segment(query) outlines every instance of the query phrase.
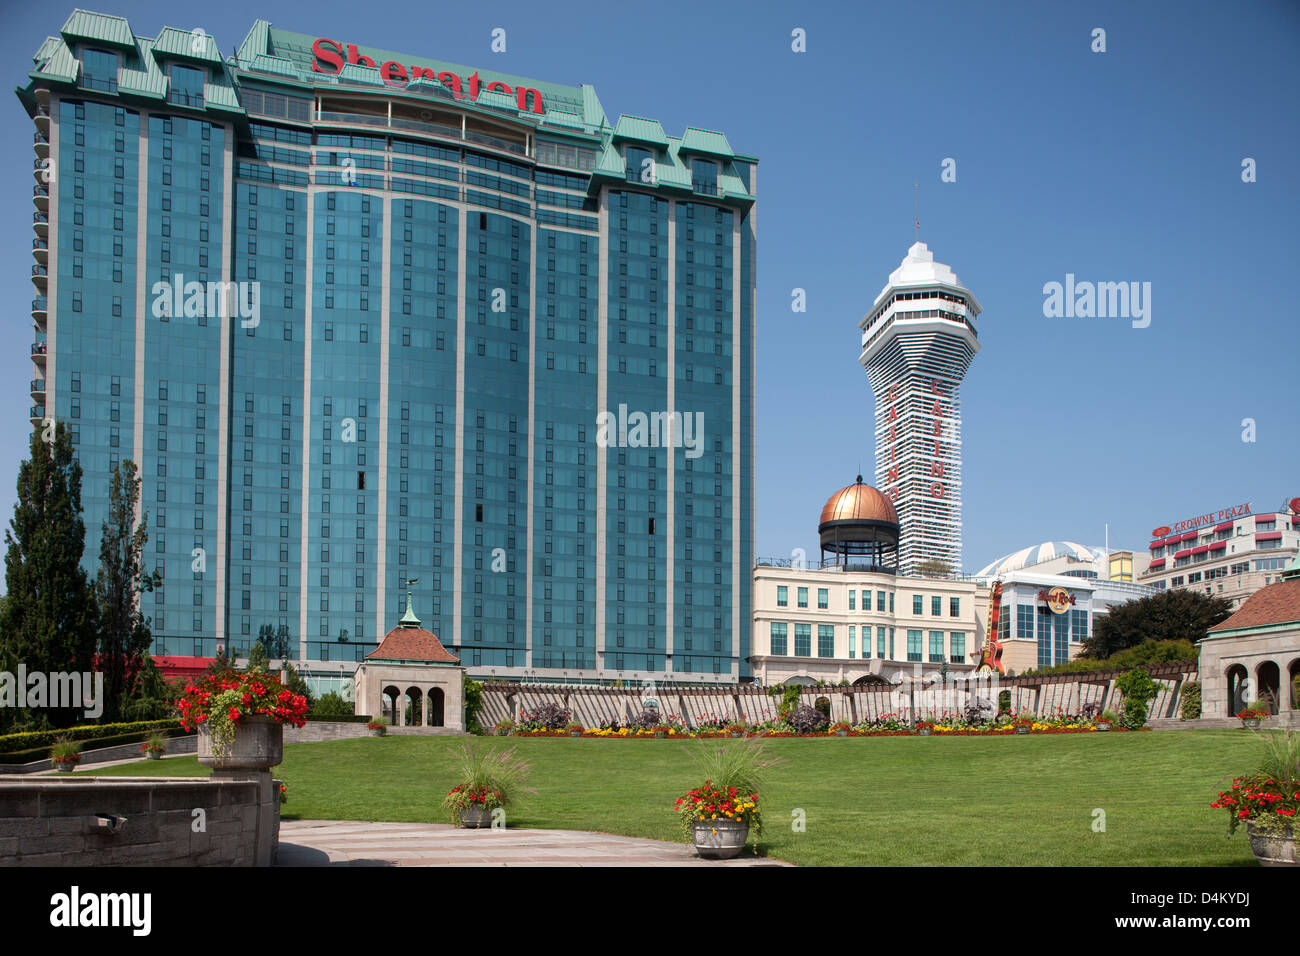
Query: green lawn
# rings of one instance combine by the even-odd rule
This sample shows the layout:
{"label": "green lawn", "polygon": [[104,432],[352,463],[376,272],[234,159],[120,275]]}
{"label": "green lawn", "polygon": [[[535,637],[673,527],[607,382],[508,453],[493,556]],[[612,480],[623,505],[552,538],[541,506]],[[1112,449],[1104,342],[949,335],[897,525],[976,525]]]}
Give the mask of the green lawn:
{"label": "green lawn", "polygon": [[[762,849],[769,855],[803,865],[1105,865],[1254,865],[1244,834],[1228,839],[1223,812],[1208,808],[1226,778],[1256,766],[1261,748],[1254,736],[1240,731],[1176,731],[1148,733],[949,738],[931,737],[776,739],[765,743],[787,763],[774,772],[761,799],[767,826]],[[739,740],[709,741],[485,738],[475,743],[495,747],[514,746],[534,767],[532,782],[538,793],[508,820],[512,826],[592,830],[669,840],[679,839],[672,801],[699,782],[688,751],[703,746],[739,746]],[[394,736],[285,746],[285,763],[275,772],[290,788],[285,817],[292,818],[443,822],[439,801],[452,782],[450,754],[461,745],[457,738]],[[208,773],[192,756],[106,768],[99,774],[204,776]],[[806,813],[806,832],[792,832],[794,809]],[[1094,809],[1105,811],[1105,832],[1093,832]]]}

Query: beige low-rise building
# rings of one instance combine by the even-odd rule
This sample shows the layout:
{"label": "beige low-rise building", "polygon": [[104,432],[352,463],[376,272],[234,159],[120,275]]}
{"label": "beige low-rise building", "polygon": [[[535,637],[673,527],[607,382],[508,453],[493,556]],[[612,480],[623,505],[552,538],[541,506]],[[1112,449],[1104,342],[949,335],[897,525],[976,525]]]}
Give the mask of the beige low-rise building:
{"label": "beige low-rise building", "polygon": [[434,634],[422,628],[408,597],[408,608],[398,626],[391,630],[358,667],[354,676],[354,713],[386,717],[394,727],[415,726],[464,731],[464,669],[458,657],[446,649]]}
{"label": "beige low-rise building", "polygon": [[1300,726],[1300,691],[1296,688],[1300,677],[1300,556],[1296,556],[1279,580],[1265,586],[1249,596],[1234,614],[1208,631],[1199,644],[1199,667],[1202,684],[1202,716],[1209,718],[1231,718],[1253,700],[1264,700],[1285,726]]}

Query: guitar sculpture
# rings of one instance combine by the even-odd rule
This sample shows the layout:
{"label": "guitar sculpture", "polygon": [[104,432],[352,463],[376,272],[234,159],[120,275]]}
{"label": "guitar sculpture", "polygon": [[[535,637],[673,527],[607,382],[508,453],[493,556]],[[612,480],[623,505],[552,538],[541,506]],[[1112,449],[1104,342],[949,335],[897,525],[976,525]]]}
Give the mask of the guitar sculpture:
{"label": "guitar sculpture", "polygon": [[1005,669],[1001,661],[1003,647],[999,640],[999,632],[1001,609],[1002,582],[999,580],[994,582],[990,591],[988,624],[979,662],[975,669],[975,674],[986,674],[996,672],[1001,675],[1005,675]]}

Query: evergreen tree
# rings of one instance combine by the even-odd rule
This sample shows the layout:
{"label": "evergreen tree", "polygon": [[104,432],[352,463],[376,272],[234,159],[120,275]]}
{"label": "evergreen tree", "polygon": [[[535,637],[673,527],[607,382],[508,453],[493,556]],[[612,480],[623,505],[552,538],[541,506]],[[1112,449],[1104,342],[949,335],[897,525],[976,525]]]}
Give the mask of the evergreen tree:
{"label": "evergreen tree", "polygon": [[[81,515],[81,468],[74,455],[67,426],[50,424],[32,434],[29,460],[20,463],[15,513],[5,534],[7,599],[0,611],[0,669],[16,674],[19,663],[29,671],[92,671],[94,661],[96,626],[93,594],[81,562],[85,544],[85,527]],[[41,716],[56,726],[68,726],[84,718],[84,710],[77,708],[20,713],[13,708],[0,708],[0,729]]]}
{"label": "evergreen tree", "polygon": [[266,673],[269,666],[269,658],[266,650],[260,639],[254,643],[250,650],[247,661],[247,671],[254,672]]}
{"label": "evergreen tree", "polygon": [[135,464],[128,459],[115,468],[110,481],[109,519],[104,522],[100,555],[101,563],[95,587],[99,610],[101,668],[105,671],[105,719],[117,720],[141,662],[152,641],[149,623],[140,610],[140,595],[161,585],[157,572],[145,572],[142,567],[142,555],[147,539],[147,513],[141,513],[137,526],[136,511],[139,502],[140,484]]}

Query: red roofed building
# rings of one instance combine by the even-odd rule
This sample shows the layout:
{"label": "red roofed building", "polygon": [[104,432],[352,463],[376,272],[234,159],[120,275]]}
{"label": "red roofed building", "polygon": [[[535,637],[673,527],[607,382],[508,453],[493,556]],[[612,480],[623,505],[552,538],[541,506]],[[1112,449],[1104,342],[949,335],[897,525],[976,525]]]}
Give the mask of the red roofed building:
{"label": "red roofed building", "polygon": [[422,628],[408,592],[407,611],[397,626],[388,632],[375,650],[368,654],[356,671],[354,699],[356,712],[386,717],[393,727],[415,726],[445,729],[454,732],[464,732],[463,668],[458,657],[446,649],[435,634]]}
{"label": "red roofed building", "polygon": [[1268,723],[1280,727],[1300,727],[1300,618],[1300,555],[1296,555],[1280,580],[1255,591],[1230,618],[1209,629],[1200,643],[1200,668],[1204,717],[1230,718],[1255,700],[1268,701],[1275,716]]}

